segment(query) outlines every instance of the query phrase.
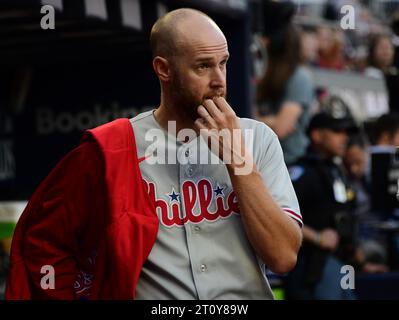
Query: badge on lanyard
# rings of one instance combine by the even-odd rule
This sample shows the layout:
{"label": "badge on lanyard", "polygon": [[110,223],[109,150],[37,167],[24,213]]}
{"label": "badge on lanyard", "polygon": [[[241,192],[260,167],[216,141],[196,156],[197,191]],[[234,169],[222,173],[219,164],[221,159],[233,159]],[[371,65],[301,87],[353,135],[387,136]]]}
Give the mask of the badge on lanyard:
{"label": "badge on lanyard", "polygon": [[346,203],[347,201],[346,187],[345,186],[341,179],[336,179],[334,182],[333,187],[335,200],[340,203]]}

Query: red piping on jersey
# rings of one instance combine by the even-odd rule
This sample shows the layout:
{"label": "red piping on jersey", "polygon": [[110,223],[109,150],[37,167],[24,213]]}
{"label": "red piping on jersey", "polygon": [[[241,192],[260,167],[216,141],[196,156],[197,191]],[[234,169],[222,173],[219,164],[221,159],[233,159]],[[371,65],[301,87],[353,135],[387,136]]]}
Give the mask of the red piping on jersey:
{"label": "red piping on jersey", "polygon": [[290,214],[297,218],[301,223],[301,224],[303,223],[302,218],[300,215],[289,209],[285,208],[283,208],[283,211],[285,211]]}

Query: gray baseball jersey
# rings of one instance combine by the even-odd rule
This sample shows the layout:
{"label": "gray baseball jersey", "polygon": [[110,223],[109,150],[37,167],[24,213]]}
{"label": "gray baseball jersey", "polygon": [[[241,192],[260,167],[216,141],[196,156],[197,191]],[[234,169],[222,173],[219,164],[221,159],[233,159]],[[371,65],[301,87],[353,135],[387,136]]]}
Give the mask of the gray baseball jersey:
{"label": "gray baseball jersey", "polygon": [[[248,240],[240,217],[238,204],[226,167],[208,148],[204,140],[200,136],[185,144],[176,139],[176,135],[162,129],[154,118],[153,110],[141,114],[131,120],[134,130],[141,173],[147,184],[149,194],[155,202],[160,224],[156,242],[143,268],[138,281],[136,295],[136,299],[273,299],[273,295],[265,274],[265,264],[257,257]],[[276,135],[265,124],[249,119],[240,119],[241,126],[245,133],[246,146],[251,149],[258,169],[261,173],[268,188],[274,198],[287,214],[302,224],[298,203],[283,157],[281,148]]]}

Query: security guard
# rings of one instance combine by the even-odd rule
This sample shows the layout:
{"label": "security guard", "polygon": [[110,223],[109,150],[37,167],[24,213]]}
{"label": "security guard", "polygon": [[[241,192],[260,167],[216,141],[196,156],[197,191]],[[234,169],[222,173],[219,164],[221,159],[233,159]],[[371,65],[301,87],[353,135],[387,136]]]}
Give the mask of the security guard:
{"label": "security guard", "polygon": [[339,98],[332,98],[320,113],[316,114],[311,120],[307,131],[311,144],[305,157],[289,169],[291,178],[299,201],[304,221],[304,242],[299,255],[296,268],[289,274],[287,284],[287,297],[294,299],[340,299],[353,298],[351,294],[341,288],[340,283],[342,276],[340,272],[341,266],[352,259],[354,248],[355,226],[353,211],[354,201],[354,194],[347,181],[344,170],[341,165],[341,159],[346,149],[349,132],[356,130],[356,126],[347,106]]}

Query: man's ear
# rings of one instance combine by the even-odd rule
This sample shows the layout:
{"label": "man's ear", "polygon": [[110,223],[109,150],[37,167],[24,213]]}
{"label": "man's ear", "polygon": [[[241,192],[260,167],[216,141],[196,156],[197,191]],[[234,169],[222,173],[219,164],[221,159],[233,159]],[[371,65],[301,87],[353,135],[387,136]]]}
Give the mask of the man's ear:
{"label": "man's ear", "polygon": [[162,57],[158,56],[156,56],[153,60],[153,66],[154,70],[158,77],[161,81],[168,82],[170,79],[170,64],[168,60]]}

